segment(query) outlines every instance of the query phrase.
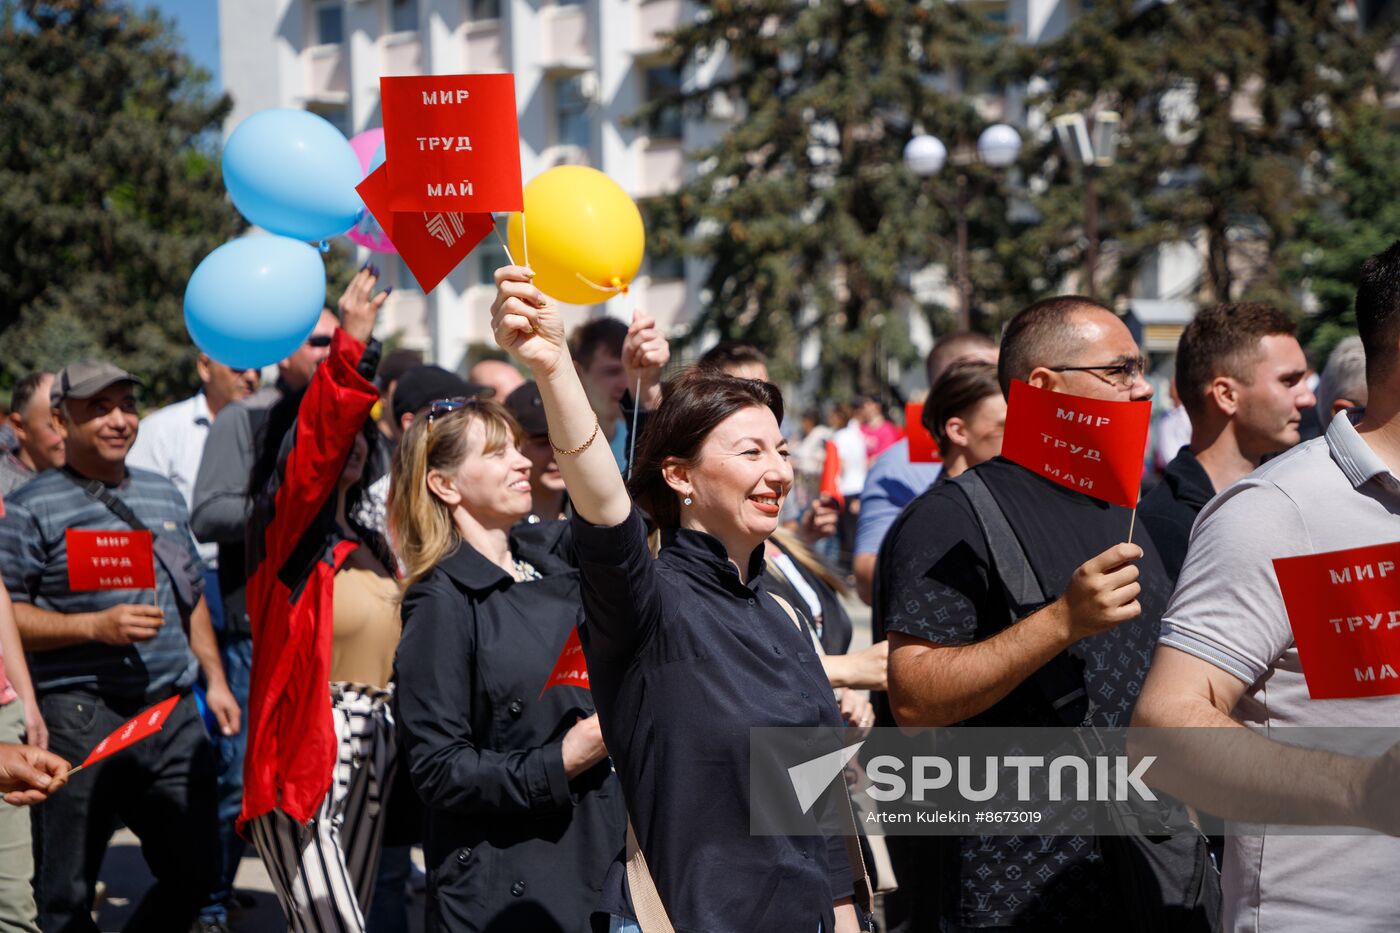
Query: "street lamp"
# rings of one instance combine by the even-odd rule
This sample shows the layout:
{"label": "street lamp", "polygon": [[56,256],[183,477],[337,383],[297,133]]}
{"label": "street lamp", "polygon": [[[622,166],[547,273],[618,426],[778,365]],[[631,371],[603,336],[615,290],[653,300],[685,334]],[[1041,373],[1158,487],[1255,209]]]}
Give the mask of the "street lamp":
{"label": "street lamp", "polygon": [[991,168],[1002,169],[1016,163],[1021,146],[1021,138],[1017,129],[1005,124],[995,124],[987,127],[980,135],[974,152],[961,148],[950,156],[944,143],[935,136],[919,133],[910,139],[903,152],[903,161],[908,169],[922,179],[937,175],[948,161],[959,167],[956,183],[957,192],[952,207],[956,222],[956,275],[959,300],[958,314],[960,330],[969,330],[971,325],[971,286],[968,265],[968,235],[966,213],[968,198],[968,178],[962,168],[976,159]]}
{"label": "street lamp", "polygon": [[1121,116],[1114,111],[1101,111],[1089,119],[1079,113],[1064,114],[1054,119],[1055,134],[1067,159],[1082,166],[1085,198],[1084,227],[1086,242],[1086,290],[1089,297],[1096,298],[1096,272],[1099,248],[1098,217],[1098,201],[1095,182],[1097,168],[1111,166],[1115,160]]}

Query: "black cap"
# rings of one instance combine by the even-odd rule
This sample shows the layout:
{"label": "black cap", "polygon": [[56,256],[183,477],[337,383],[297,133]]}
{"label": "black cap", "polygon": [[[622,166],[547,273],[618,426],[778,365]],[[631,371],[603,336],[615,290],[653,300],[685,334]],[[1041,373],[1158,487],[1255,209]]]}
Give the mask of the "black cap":
{"label": "black cap", "polygon": [[403,414],[410,412],[417,414],[428,408],[434,400],[459,397],[488,397],[494,394],[494,389],[476,384],[468,383],[459,376],[440,367],[431,365],[419,365],[407,370],[399,379],[394,393],[393,412],[395,421],[401,423]]}
{"label": "black cap", "polygon": [[90,398],[110,386],[120,382],[130,382],[136,385],[142,385],[141,380],[107,360],[86,359],[68,365],[59,372],[55,378],[50,391],[51,404],[57,406],[64,398],[83,399]]}
{"label": "black cap", "polygon": [[423,364],[423,353],[418,350],[403,348],[396,348],[383,356],[377,371],[376,381],[382,392],[389,384],[398,380],[410,369]]}
{"label": "black cap", "polygon": [[530,437],[546,436],[548,432],[548,425],[537,382],[530,381],[523,384],[513,391],[506,400],[506,406],[521,425],[525,436]]}

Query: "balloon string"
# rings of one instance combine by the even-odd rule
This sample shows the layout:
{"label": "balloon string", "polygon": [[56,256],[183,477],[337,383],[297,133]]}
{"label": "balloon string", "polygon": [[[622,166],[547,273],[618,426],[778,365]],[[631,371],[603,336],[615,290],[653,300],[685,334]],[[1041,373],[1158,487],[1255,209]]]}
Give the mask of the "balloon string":
{"label": "balloon string", "polygon": [[609,295],[615,295],[621,293],[627,293],[627,286],[602,286],[588,279],[581,274],[576,272],[575,274],[577,279],[586,285],[598,291],[603,292]]}
{"label": "balloon string", "polygon": [[[642,379],[639,372],[633,394],[633,408],[631,429],[629,433],[629,450],[627,464],[627,475],[626,479],[630,482],[635,456],[639,415],[642,404],[640,393]],[[629,295],[632,314],[629,316],[629,320],[635,320],[637,310],[635,297]]]}

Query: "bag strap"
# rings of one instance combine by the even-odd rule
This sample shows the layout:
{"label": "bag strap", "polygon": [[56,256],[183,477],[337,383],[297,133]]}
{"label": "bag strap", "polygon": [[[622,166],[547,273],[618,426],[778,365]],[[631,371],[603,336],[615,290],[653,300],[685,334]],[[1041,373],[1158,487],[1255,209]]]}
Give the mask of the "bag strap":
{"label": "bag strap", "polygon": [[639,926],[644,933],[676,933],[670,920],[647,864],[645,856],[637,842],[633,826],[629,816],[626,831],[626,874],[632,906]]}
{"label": "bag strap", "polygon": [[65,470],[64,472],[74,484],[80,486],[89,497],[99,501],[121,520],[128,524],[134,531],[149,531],[148,527],[139,519],[127,504],[112,494],[103,483],[97,480],[91,480],[84,484]]}
{"label": "bag strap", "polygon": [[[982,478],[975,470],[968,470],[951,480],[968,498],[986,540],[992,564],[1008,598],[1012,624],[1017,621],[1017,609],[1039,606],[1051,601],[1038,580],[1027,555],[1001,507]],[[1088,697],[1081,675],[1061,652],[1035,672],[1031,678],[1050,705],[1052,712],[1063,725],[1074,727],[1082,725],[1086,714]]]}
{"label": "bag strap", "polygon": [[[869,914],[873,913],[874,892],[860,845],[860,838],[855,825],[849,794],[842,781],[842,796],[848,806],[839,809],[843,825],[843,838],[853,876],[853,894],[858,904]],[[770,591],[768,595],[772,597],[799,629],[810,633],[810,629],[805,626],[796,611],[788,601]]]}

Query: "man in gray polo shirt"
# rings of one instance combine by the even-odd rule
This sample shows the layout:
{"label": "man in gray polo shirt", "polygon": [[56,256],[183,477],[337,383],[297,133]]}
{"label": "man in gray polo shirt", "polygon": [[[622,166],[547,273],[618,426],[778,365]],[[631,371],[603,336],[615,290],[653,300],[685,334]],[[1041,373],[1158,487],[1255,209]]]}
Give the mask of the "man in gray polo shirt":
{"label": "man in gray polo shirt", "polygon": [[1371,406],[1357,425],[1342,411],[1325,434],[1272,461],[1223,491],[1204,508],[1195,526],[1177,589],[1163,620],[1160,641],[1133,720],[1137,726],[1234,727],[1208,754],[1197,748],[1199,769],[1183,769],[1161,787],[1224,818],[1266,825],[1255,834],[1227,836],[1223,874],[1226,930],[1266,932],[1301,929],[1394,930],[1400,909],[1400,840],[1378,835],[1288,835],[1266,824],[1290,822],[1303,810],[1316,825],[1362,825],[1396,831],[1374,816],[1372,801],[1400,791],[1380,770],[1394,765],[1395,753],[1375,760],[1282,745],[1238,726],[1400,726],[1400,696],[1311,700],[1273,565],[1275,559],[1400,541],[1400,241],[1363,265],[1356,303],[1357,323],[1365,346]]}

